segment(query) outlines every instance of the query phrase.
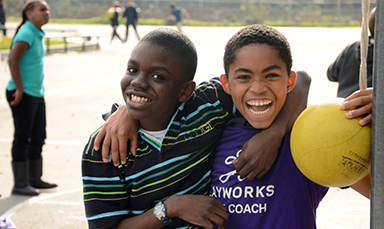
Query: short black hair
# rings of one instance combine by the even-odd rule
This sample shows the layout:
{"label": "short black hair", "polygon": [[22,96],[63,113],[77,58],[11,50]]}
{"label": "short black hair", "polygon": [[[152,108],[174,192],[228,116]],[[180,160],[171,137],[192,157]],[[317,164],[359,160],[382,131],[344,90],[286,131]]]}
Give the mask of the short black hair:
{"label": "short black hair", "polygon": [[237,52],[243,47],[252,44],[266,44],[276,49],[280,57],[286,64],[287,69],[289,75],[292,67],[292,56],[290,46],[288,40],[280,32],[273,28],[269,26],[258,24],[253,24],[245,27],[232,36],[225,46],[225,51],[223,60],[224,64],[224,69],[228,78],[229,66],[235,61]]}
{"label": "short black hair", "polygon": [[182,76],[185,81],[189,81],[193,80],[196,71],[197,65],[197,54],[196,49],[192,41],[188,37],[181,33],[175,30],[168,28],[160,28],[152,31],[147,34],[141,39],[139,43],[146,42],[153,44],[158,45],[165,48],[174,54],[175,58],[178,60],[176,64],[178,64],[182,70]]}

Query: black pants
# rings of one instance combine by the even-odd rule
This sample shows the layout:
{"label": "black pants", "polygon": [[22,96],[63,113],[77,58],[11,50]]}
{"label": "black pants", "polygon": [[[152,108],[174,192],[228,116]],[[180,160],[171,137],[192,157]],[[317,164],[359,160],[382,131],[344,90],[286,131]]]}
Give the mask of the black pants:
{"label": "black pants", "polygon": [[132,26],[136,34],[137,39],[140,40],[140,37],[137,31],[136,24],[137,23],[131,22],[127,23],[126,24],[126,28],[125,41],[129,40],[128,39],[129,31],[129,25],[133,25]]}
{"label": "black pants", "polygon": [[112,26],[113,28],[113,30],[111,38],[111,43],[112,41],[113,40],[116,35],[117,37],[120,41],[123,41],[119,35],[118,36],[117,30],[118,26]]}
{"label": "black pants", "polygon": [[6,18],[2,18],[1,20],[0,18],[0,24],[2,28],[1,29],[3,33],[3,36],[6,36],[5,19]]}
{"label": "black pants", "polygon": [[[24,93],[22,99],[18,105],[14,107],[10,106],[12,112],[14,124],[14,138],[12,146],[12,156],[13,162],[18,162],[32,160],[37,160],[42,158],[42,146],[44,145],[46,136],[46,117],[45,102],[44,98],[39,98],[28,95]],[[12,95],[16,91],[10,91],[6,90],[6,95],[8,102],[13,101]]]}

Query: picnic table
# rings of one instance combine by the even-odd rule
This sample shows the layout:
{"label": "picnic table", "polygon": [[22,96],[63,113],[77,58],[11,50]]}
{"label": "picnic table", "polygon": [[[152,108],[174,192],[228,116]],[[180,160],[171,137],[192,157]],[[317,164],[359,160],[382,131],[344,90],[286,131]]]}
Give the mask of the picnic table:
{"label": "picnic table", "polygon": [[45,37],[47,41],[47,54],[49,54],[50,53],[51,45],[50,43],[52,39],[62,39],[64,43],[64,52],[68,52],[68,44],[67,39],[70,38],[82,38],[82,51],[85,51],[86,46],[88,41],[89,42],[93,39],[91,38],[96,38],[96,42],[94,45],[96,49],[100,48],[99,42],[99,38],[104,34],[99,33],[83,32],[61,32],[59,33],[46,33]]}

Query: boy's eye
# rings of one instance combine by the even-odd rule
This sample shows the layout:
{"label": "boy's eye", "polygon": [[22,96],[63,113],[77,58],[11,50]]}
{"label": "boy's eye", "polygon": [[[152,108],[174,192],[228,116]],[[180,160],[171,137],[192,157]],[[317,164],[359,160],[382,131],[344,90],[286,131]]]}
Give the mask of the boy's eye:
{"label": "boy's eye", "polygon": [[158,74],[155,74],[151,76],[154,77],[152,78],[159,80],[163,80],[166,78],[164,77],[163,76]]}
{"label": "boy's eye", "polygon": [[251,78],[247,75],[240,75],[235,78],[239,79],[249,79]]}
{"label": "boy's eye", "polygon": [[271,73],[267,75],[266,78],[272,78],[279,77],[279,75],[275,73]]}
{"label": "boy's eye", "polygon": [[131,67],[128,67],[127,71],[130,73],[137,73],[137,70]]}

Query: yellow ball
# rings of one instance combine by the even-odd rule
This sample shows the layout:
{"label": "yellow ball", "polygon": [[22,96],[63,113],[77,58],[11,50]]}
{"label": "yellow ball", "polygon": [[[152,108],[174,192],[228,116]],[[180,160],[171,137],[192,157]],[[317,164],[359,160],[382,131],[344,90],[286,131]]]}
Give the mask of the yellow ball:
{"label": "yellow ball", "polygon": [[370,125],[361,127],[358,123],[359,119],[347,119],[344,115],[348,112],[340,110],[339,106],[342,100],[338,99],[312,105],[302,112],[294,124],[291,135],[291,149],[293,158],[300,171],[309,179],[318,184],[329,187],[341,187],[348,186],[355,183],[363,178],[370,172],[371,162],[371,129]]}

